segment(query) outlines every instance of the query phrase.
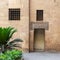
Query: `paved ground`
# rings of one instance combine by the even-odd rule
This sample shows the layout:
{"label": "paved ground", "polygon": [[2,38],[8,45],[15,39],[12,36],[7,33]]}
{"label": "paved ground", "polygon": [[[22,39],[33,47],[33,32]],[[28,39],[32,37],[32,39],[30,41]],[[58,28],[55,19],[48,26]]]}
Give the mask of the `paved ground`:
{"label": "paved ground", "polygon": [[40,53],[36,52],[34,53],[25,53],[23,54],[24,60],[60,60],[60,52],[58,53],[54,53],[42,52],[38,52]]}

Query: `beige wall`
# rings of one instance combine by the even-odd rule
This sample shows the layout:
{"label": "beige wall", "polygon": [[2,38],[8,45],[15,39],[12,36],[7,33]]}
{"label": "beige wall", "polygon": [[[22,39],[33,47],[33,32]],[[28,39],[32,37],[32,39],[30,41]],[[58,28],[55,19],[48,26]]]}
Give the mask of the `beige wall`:
{"label": "beige wall", "polygon": [[47,30],[45,30],[45,49],[50,50],[55,50],[53,49],[58,50],[60,50],[60,46],[59,48],[60,44],[60,1],[59,0],[53,1],[55,0],[30,0],[30,17],[31,21],[30,19],[31,22],[36,22],[36,10],[43,10],[44,12],[44,16],[43,20],[44,18],[43,22],[49,22],[49,29]]}
{"label": "beige wall", "polygon": [[[36,10],[44,10],[44,18],[43,22],[49,22],[49,29],[47,30],[45,30],[45,47],[48,51],[49,49],[52,50],[50,49],[60,50],[60,46],[59,48],[60,44],[60,0],[55,0],[57,1],[51,0],[26,0],[27,1],[23,0],[0,0],[1,4],[0,2],[0,26],[4,27],[8,26],[12,26],[16,28],[18,31],[18,33],[17,31],[13,37],[13,38],[17,38],[15,37],[20,38],[23,40],[24,40],[22,47],[23,47],[23,50],[29,50],[29,42],[28,44],[29,41],[29,8],[30,10],[30,22],[36,22]],[[21,14],[21,20],[17,21],[9,21],[8,18],[8,9],[10,8],[20,8]],[[31,30],[30,32],[32,32],[32,33],[30,33],[31,37],[30,36],[31,40],[33,39],[32,34],[34,35],[33,32]],[[30,8],[29,7],[29,1],[30,1]],[[30,42],[34,43],[33,42],[33,41]],[[30,45],[32,46],[34,44]]]}
{"label": "beige wall", "polygon": [[[29,1],[28,0],[24,1],[26,0],[0,0],[1,4],[0,2],[0,27],[3,26],[1,27],[11,26],[16,28],[17,30],[17,31],[14,35],[12,39],[16,38],[20,38],[24,41],[22,45],[23,50],[29,50],[29,45],[28,41],[29,37]],[[8,10],[9,12],[9,8],[20,8],[21,13],[20,16],[21,20],[17,20],[15,21],[13,20],[14,21],[9,21],[8,15],[9,17],[8,12],[9,14]]]}

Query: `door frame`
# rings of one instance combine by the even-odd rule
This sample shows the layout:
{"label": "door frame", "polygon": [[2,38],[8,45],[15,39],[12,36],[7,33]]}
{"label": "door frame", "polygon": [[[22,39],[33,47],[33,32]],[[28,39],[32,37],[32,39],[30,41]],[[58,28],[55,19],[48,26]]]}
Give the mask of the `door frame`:
{"label": "door frame", "polygon": [[[44,30],[44,49],[42,51],[45,51],[45,29],[44,28],[36,28],[36,29],[41,29]],[[34,48],[35,47],[35,38],[34,38],[34,42],[33,42],[33,49],[35,53],[35,48]],[[34,33],[34,34],[36,34]],[[35,30],[35,29],[34,29]],[[35,32],[35,31],[34,32]],[[38,52],[38,51],[37,52]],[[40,52],[40,51],[39,51]]]}

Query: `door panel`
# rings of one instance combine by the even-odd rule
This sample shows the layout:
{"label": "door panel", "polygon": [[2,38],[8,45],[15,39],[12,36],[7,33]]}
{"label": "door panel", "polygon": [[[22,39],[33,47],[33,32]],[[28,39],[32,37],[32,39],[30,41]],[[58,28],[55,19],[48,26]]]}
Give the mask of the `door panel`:
{"label": "door panel", "polygon": [[44,43],[45,31],[44,29],[35,29],[34,32],[34,47],[35,51],[43,51],[44,49]]}

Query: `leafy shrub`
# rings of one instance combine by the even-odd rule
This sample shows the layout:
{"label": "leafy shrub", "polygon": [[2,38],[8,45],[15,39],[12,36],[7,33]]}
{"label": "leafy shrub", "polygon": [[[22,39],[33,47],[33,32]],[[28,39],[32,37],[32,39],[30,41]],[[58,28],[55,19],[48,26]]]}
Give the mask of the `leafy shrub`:
{"label": "leafy shrub", "polygon": [[2,48],[1,47],[2,51],[3,52],[4,52],[8,42],[13,35],[17,30],[16,29],[12,27],[8,27],[4,28],[0,27],[0,45]]}
{"label": "leafy shrub", "polygon": [[22,51],[16,50],[10,50],[12,51],[7,51],[3,54],[2,52],[0,55],[0,60],[17,60],[18,58],[21,59],[22,55]]}
{"label": "leafy shrub", "polygon": [[10,49],[8,50],[13,49],[17,47],[21,48],[21,45],[19,44],[16,43],[18,42],[24,42],[20,39],[18,39],[18,38],[11,41],[10,42],[10,38],[12,38],[13,34],[18,31],[14,28],[12,27],[3,27],[5,28],[0,27],[0,46],[2,51],[0,51],[4,53],[6,50]]}
{"label": "leafy shrub", "polygon": [[6,60],[7,56],[1,53],[0,56],[0,60]]}
{"label": "leafy shrub", "polygon": [[0,45],[4,45],[7,44],[7,43],[13,35],[17,30],[12,27],[8,27],[4,28],[0,27]]}

